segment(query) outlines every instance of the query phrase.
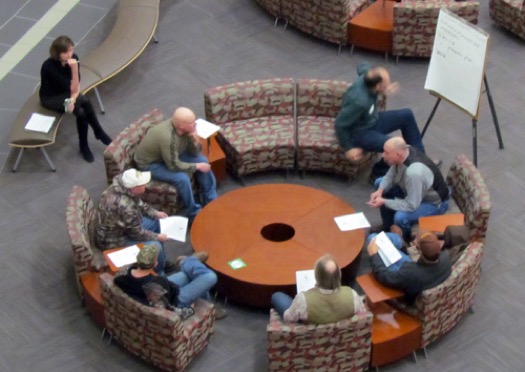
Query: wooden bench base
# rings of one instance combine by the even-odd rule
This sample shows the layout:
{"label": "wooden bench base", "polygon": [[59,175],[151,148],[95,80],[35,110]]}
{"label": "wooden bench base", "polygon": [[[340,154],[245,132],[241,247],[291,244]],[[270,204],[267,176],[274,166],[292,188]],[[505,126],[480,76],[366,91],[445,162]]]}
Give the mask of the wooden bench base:
{"label": "wooden bench base", "polygon": [[105,328],[106,326],[104,311],[104,306],[101,293],[100,281],[99,277],[100,273],[85,273],[80,276],[82,286],[82,290],[83,294],[84,304],[88,312],[95,323],[102,328]]}
{"label": "wooden bench base", "polygon": [[391,363],[401,359],[414,352],[420,348],[420,344],[422,328],[421,322],[417,319],[392,307],[384,302],[372,305],[371,310],[375,316],[372,325],[372,349],[371,366],[376,367]]}

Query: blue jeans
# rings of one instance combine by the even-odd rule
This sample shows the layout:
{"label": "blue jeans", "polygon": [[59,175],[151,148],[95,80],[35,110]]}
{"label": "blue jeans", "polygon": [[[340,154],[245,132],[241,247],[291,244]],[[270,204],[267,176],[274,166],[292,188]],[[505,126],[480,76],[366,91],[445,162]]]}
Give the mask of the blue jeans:
{"label": "blue jeans", "polygon": [[181,271],[169,276],[167,279],[179,286],[178,307],[190,307],[198,298],[202,298],[206,300],[210,301],[210,297],[209,290],[217,283],[217,276],[214,272],[199,261],[197,257],[193,256],[189,256],[182,261]]}
{"label": "blue jeans", "polygon": [[[401,266],[402,266],[404,262],[412,262],[411,258],[405,253],[401,250],[403,246],[403,239],[398,235],[390,232],[386,232],[386,234],[401,255],[401,259],[389,266],[386,270],[394,271],[398,271]],[[379,235],[374,233],[369,235],[367,239],[365,247],[368,247],[372,239]]]}
{"label": "blue jeans", "polygon": [[[157,259],[158,263],[156,269],[155,267],[155,272],[160,275],[164,275],[164,269],[166,257],[163,244],[160,242],[155,240],[149,241],[141,241],[127,240],[124,245],[128,246],[142,243],[145,245],[152,245],[156,247],[159,252],[158,258]],[[160,224],[158,220],[155,220],[145,216],[142,216],[141,226],[145,229],[156,233],[160,233]]]}
{"label": "blue jeans", "polygon": [[[144,167],[143,170],[150,171],[154,179],[173,184],[176,188],[183,203],[187,210],[187,214],[191,221],[198,213],[203,206],[196,202],[193,193],[190,175],[186,172],[170,170],[163,162],[156,162]],[[206,173],[198,171],[194,174],[202,192],[202,202],[204,206],[210,202],[217,198],[216,185],[216,181],[212,171]],[[207,162],[207,158],[203,155],[192,156],[186,153],[180,154],[179,159],[184,162],[192,163]]]}
{"label": "blue jeans", "polygon": [[[411,229],[413,225],[417,223],[420,217],[444,214],[448,208],[448,199],[438,204],[426,203],[422,202],[417,209],[411,212],[407,211],[398,211],[390,209],[383,205],[380,207],[380,211],[383,223],[383,227],[385,231],[389,231],[391,226],[394,224],[398,226],[402,229],[405,241],[409,241],[411,237]],[[385,199],[406,198],[400,187],[396,186],[382,194]],[[383,178],[378,178],[375,182],[374,187],[377,189]]]}
{"label": "blue jeans", "polygon": [[410,109],[400,109],[398,110],[380,111],[378,114],[378,122],[372,127],[359,134],[354,141],[355,145],[367,151],[379,152],[383,152],[384,143],[390,138],[388,134],[401,129],[402,136],[407,144],[415,147],[425,153],[420,132],[413,113]]}
{"label": "blue jeans", "polygon": [[272,305],[280,315],[282,317],[284,316],[284,312],[290,307],[293,301],[293,299],[288,295],[282,292],[276,292],[272,295],[271,299],[271,303]]}

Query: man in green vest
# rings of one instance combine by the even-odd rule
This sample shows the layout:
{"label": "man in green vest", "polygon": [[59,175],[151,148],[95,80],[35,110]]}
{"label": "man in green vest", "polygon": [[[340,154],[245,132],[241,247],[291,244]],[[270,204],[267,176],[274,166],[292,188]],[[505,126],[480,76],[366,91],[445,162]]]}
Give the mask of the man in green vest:
{"label": "man in green vest", "polygon": [[341,272],[338,265],[333,256],[327,254],[318,259],[314,267],[314,271],[316,283],[315,287],[307,291],[299,293],[294,299],[282,292],[277,292],[272,295],[272,305],[283,318],[285,322],[291,323],[296,322],[303,322],[313,324],[324,324],[333,323],[351,317],[356,313],[366,311],[363,303],[360,297],[352,288],[345,286],[341,286]]}

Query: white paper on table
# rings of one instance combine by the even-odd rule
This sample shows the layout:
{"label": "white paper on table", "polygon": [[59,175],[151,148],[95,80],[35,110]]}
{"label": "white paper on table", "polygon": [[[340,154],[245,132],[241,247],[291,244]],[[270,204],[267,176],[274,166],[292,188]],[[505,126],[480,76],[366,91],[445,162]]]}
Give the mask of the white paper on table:
{"label": "white paper on table", "polygon": [[347,231],[370,227],[370,224],[363,212],[359,212],[357,213],[334,217],[334,219],[341,231]]}
{"label": "white paper on table", "polygon": [[195,121],[196,123],[196,131],[198,136],[204,139],[208,138],[215,133],[220,130],[220,126],[217,125],[200,118]]}
{"label": "white paper on table", "polygon": [[376,236],[376,243],[379,248],[378,253],[382,259],[386,267],[388,267],[402,258],[401,254],[399,252],[388,237],[385,232],[382,232]]}
{"label": "white paper on table", "polygon": [[186,235],[188,223],[188,218],[181,216],[170,216],[170,217],[159,219],[161,233],[165,234],[171,239],[183,242],[187,241],[186,240]]}
{"label": "white paper on table", "polygon": [[300,271],[296,271],[296,281],[297,293],[303,292],[315,287],[316,283],[315,277],[314,270],[302,270]]}
{"label": "white paper on table", "polygon": [[55,117],[51,116],[42,115],[37,113],[33,113],[30,118],[25,127],[25,130],[35,131],[44,133],[48,133],[52,126],[55,120]]}
{"label": "white paper on table", "polygon": [[123,266],[135,263],[137,261],[136,257],[140,251],[139,247],[137,245],[133,245],[114,252],[108,254],[108,258],[112,261],[115,266],[119,268]]}

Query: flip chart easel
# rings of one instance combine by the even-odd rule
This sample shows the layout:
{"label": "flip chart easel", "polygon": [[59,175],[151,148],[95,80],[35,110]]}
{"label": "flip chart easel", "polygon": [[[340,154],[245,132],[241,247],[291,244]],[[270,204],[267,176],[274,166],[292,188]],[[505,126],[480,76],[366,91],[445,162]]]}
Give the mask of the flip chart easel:
{"label": "flip chart easel", "polygon": [[446,9],[441,9],[439,15],[431,58],[424,88],[437,97],[437,101],[428,119],[422,132],[423,137],[441,101],[445,100],[469,115],[472,119],[473,153],[473,162],[477,166],[477,124],[479,116],[481,90],[484,83],[498,139],[500,149],[504,148],[494,103],[490,91],[485,72],[486,55],[489,42],[489,35],[483,30],[473,25]]}

